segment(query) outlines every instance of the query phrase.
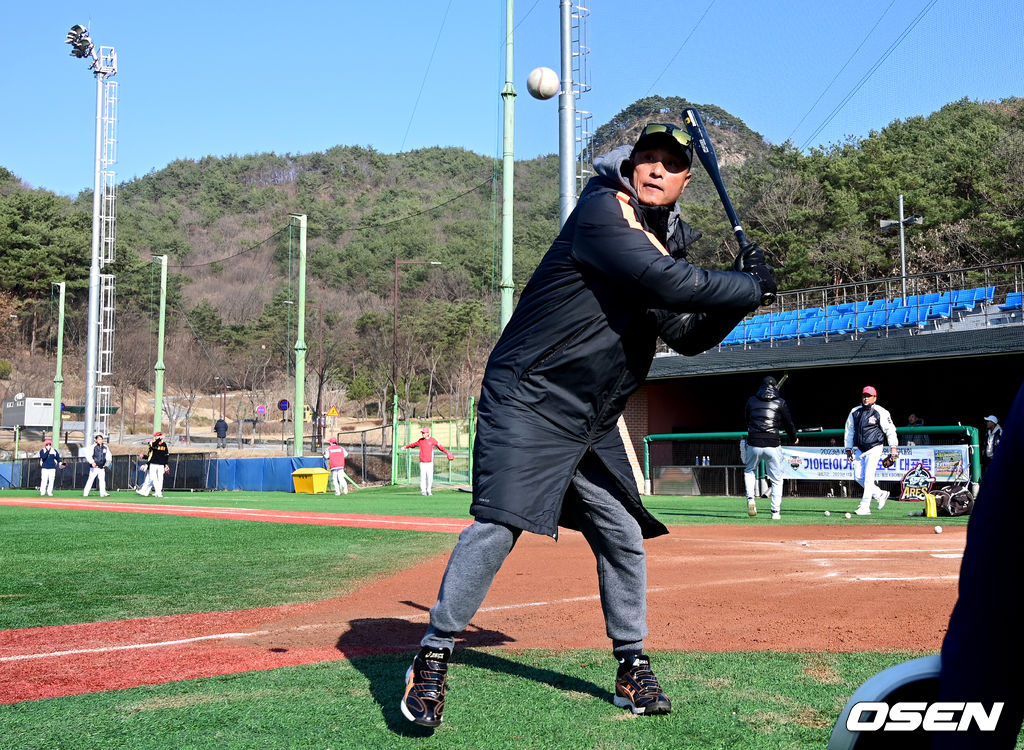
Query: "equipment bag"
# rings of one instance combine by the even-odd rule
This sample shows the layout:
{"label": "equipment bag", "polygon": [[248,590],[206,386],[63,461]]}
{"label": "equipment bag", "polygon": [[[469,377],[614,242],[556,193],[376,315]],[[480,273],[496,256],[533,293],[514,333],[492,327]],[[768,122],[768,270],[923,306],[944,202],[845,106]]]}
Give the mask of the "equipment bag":
{"label": "equipment bag", "polygon": [[975,498],[966,485],[948,485],[938,489],[935,493],[938,516],[954,516],[969,515],[973,509]]}

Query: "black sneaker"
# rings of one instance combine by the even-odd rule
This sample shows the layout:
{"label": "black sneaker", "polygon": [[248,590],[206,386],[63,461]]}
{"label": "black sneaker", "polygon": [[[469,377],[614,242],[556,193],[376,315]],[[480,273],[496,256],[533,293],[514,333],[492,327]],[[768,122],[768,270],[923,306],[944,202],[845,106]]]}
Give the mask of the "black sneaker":
{"label": "black sneaker", "polygon": [[650,667],[650,661],[647,655],[641,654],[634,657],[631,663],[620,663],[617,674],[614,704],[621,708],[629,708],[634,714],[647,715],[671,714],[671,703],[662,690],[658,681]]}
{"label": "black sneaker", "polygon": [[436,649],[423,647],[414,659],[406,675],[406,689],[400,704],[401,711],[407,719],[422,726],[435,727],[441,724],[446,690],[446,676],[449,658],[451,653],[449,649]]}

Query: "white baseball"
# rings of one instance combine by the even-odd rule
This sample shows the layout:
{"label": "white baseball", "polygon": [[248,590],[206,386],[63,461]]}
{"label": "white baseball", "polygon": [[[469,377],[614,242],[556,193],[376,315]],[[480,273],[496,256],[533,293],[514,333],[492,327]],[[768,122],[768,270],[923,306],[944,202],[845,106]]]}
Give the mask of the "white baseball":
{"label": "white baseball", "polygon": [[560,82],[557,74],[551,68],[545,67],[538,67],[530,72],[527,81],[527,88],[530,94],[535,98],[543,100],[550,99],[558,93],[560,88]]}
{"label": "white baseball", "polygon": [[830,516],[830,511],[826,510],[824,513],[824,514],[826,517]]}
{"label": "white baseball", "polygon": [[942,533],[943,529],[942,527],[938,525],[934,527],[934,532],[938,534],[938,533]]}
{"label": "white baseball", "polygon": [[850,513],[848,511],[845,515],[846,518],[849,519],[852,517]]}

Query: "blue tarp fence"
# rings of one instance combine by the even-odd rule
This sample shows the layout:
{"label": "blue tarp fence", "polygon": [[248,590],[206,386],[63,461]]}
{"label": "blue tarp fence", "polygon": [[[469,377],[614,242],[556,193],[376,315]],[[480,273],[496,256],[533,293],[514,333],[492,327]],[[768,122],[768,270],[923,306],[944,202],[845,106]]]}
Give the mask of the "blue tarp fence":
{"label": "blue tarp fence", "polygon": [[0,489],[20,487],[21,479],[21,462],[8,463],[0,464]]}
{"label": "blue tarp fence", "polygon": [[323,457],[312,457],[287,457],[216,459],[209,462],[207,484],[208,489],[225,490],[294,492],[292,472],[304,468],[325,468]]}

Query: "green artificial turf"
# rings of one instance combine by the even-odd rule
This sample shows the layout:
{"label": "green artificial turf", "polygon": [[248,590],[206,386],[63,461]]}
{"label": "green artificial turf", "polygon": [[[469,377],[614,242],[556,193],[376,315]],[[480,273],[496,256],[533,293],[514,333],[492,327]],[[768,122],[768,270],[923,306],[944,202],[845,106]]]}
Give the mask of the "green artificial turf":
{"label": "green artificial turf", "polygon": [[415,564],[428,557],[450,551],[457,537],[447,534],[200,518],[156,514],[42,509],[0,506],[0,524],[4,539],[0,562],[0,629],[63,624],[208,611],[232,610],[320,600],[346,594],[371,579]]}
{"label": "green artificial turf", "polygon": [[505,748],[549,748],[553,750],[604,748],[742,749],[824,748],[838,713],[857,686],[874,673],[915,654],[846,654],[743,652],[721,653],[655,653],[653,666],[674,705],[671,716],[637,717],[611,704],[616,663],[609,653],[593,651],[552,652],[475,649],[457,652],[451,668],[445,722],[435,731],[407,723],[398,710],[409,656],[381,656],[0,706],[0,725],[7,746],[29,750],[143,748],[464,748],[478,750]]}

